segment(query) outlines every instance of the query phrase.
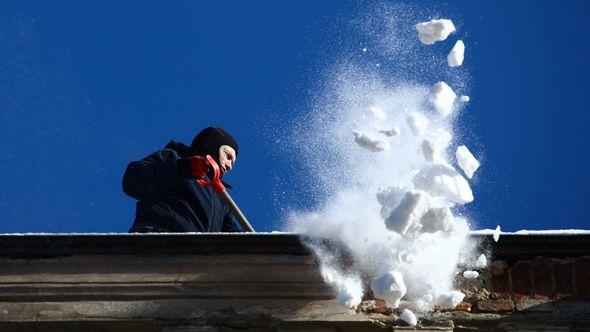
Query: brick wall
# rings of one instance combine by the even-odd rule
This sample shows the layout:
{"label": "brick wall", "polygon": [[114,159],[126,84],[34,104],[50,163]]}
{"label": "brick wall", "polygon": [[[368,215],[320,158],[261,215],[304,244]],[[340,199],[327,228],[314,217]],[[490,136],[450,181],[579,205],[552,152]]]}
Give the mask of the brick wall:
{"label": "brick wall", "polygon": [[457,281],[461,289],[468,294],[464,304],[456,309],[459,310],[463,309],[475,312],[482,312],[497,313],[519,311],[553,311],[560,302],[574,302],[583,303],[590,300],[590,256],[584,256],[573,258],[549,258],[539,257],[532,259],[518,260],[510,264],[503,260],[497,260],[492,262],[489,267],[482,271],[478,281],[463,279],[460,275]]}

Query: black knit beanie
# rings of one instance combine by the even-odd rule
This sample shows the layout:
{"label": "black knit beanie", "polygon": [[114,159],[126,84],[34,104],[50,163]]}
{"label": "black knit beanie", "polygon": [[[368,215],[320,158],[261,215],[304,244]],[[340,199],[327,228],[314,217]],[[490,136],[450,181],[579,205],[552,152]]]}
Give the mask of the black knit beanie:
{"label": "black knit beanie", "polygon": [[196,155],[203,156],[210,155],[218,161],[219,161],[219,148],[223,145],[228,145],[234,149],[237,157],[238,153],[238,146],[236,141],[229,133],[218,127],[208,127],[201,131],[192,141],[191,148]]}

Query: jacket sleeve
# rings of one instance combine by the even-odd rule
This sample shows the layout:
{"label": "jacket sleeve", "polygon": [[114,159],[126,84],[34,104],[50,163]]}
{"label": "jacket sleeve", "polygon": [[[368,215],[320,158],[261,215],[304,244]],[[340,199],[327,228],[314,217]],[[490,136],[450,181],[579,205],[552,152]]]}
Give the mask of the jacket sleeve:
{"label": "jacket sleeve", "polygon": [[229,211],[224,218],[222,227],[221,232],[243,232],[243,230],[240,226],[235,219],[233,214]]}
{"label": "jacket sleeve", "polygon": [[165,149],[154,153],[147,157],[139,161],[134,161],[129,164],[125,172],[123,179],[123,191],[128,195],[136,199],[152,198],[157,196],[178,184],[182,179],[178,171],[177,166],[178,154],[171,150]]}

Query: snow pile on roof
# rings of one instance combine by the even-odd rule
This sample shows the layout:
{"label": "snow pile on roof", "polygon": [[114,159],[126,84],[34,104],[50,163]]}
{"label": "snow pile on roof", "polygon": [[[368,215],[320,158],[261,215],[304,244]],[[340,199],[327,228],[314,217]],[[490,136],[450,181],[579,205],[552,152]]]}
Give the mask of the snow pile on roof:
{"label": "snow pile on roof", "polygon": [[455,100],[457,96],[450,86],[444,82],[438,82],[432,86],[430,97],[430,101],[434,106],[437,111],[444,117],[448,116],[453,110]]}
{"label": "snow pile on roof", "polygon": [[456,30],[456,29],[452,21],[448,19],[434,19],[428,22],[424,22],[420,23],[415,26],[419,33],[419,38],[422,43],[428,45],[434,44],[435,42],[442,41],[446,40],[448,36]]}
{"label": "snow pile on roof", "polygon": [[[293,212],[288,219],[289,230],[307,235],[307,245],[319,256],[321,269],[326,271],[324,279],[332,285],[342,302],[350,306],[356,305],[365,291],[362,285],[369,285],[375,297],[385,300],[390,307],[402,309],[409,323],[416,324],[416,315],[436,308],[452,308],[462,301],[465,295],[454,288],[456,274],[476,270],[480,252],[469,251],[469,221],[455,215],[457,210],[475,199],[468,181],[458,170],[460,166],[469,177],[477,168],[473,160],[462,154],[460,164],[456,163],[451,149],[463,142],[454,142],[457,119],[452,113],[463,111],[464,106],[455,108],[456,96],[451,85],[463,94],[463,83],[446,74],[449,70],[443,60],[437,67],[422,67],[422,59],[413,57],[408,77],[391,76],[386,60],[397,66],[397,57],[413,53],[411,49],[398,49],[394,56],[374,62],[365,56],[357,66],[348,62],[328,77],[325,90],[313,112],[298,122],[294,144],[309,173],[301,178],[312,178],[318,206],[310,212]],[[435,20],[417,25],[422,42],[428,44],[445,40],[455,28],[450,20]],[[324,238],[340,245],[347,258],[341,252],[326,250]],[[439,77],[444,73],[448,83],[429,80],[415,83],[420,77]],[[379,54],[383,39],[379,37],[375,47],[370,47],[372,53]],[[426,49],[428,62],[435,54]],[[432,71],[416,77],[414,72]],[[415,22],[406,24],[410,31]],[[416,45],[413,39],[406,45]]]}
{"label": "snow pile on roof", "polygon": [[449,67],[457,67],[461,66],[464,60],[465,45],[464,44],[462,40],[458,40],[455,44],[453,48],[450,52],[447,57],[447,60]]}

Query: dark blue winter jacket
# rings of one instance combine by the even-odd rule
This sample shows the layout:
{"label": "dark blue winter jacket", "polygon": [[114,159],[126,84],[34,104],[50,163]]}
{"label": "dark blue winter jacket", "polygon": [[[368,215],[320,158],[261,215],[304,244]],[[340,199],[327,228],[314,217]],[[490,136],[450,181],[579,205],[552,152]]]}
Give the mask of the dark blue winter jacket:
{"label": "dark blue winter jacket", "polygon": [[189,148],[180,142],[172,141],[162,150],[158,151],[139,161],[134,161],[129,164],[123,178],[123,192],[137,200],[135,221],[129,231],[134,232],[235,232],[240,231],[229,209],[220,199],[212,188],[197,184],[193,179],[183,178],[179,175],[177,164],[178,159],[190,156]]}

